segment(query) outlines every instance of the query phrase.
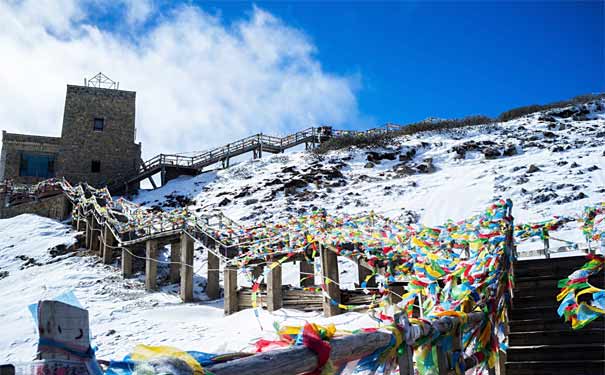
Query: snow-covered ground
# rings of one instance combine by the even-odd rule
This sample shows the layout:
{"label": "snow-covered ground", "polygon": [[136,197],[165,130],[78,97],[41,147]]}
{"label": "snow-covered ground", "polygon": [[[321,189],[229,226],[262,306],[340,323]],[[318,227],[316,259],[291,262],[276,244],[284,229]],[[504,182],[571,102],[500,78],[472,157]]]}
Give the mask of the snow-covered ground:
{"label": "snow-covered ground", "polygon": [[[539,113],[501,124],[403,136],[388,147],[334,151],[322,156],[304,152],[294,152],[241,162],[230,169],[206,173],[195,177],[181,177],[154,191],[143,191],[134,199],[139,203],[168,210],[182,204],[199,213],[221,210],[229,217],[244,224],[262,220],[276,221],[315,209],[324,209],[332,213],[362,213],[370,210],[405,221],[437,225],[448,219],[459,220],[481,211],[497,198],[511,198],[515,204],[514,215],[521,222],[543,220],[555,216],[577,216],[586,205],[605,200],[605,105],[591,105],[589,114],[557,112]],[[208,301],[204,293],[206,262],[201,252],[197,252],[194,266],[197,303],[181,304],[176,286],[163,283],[159,292],[146,293],[141,275],[124,281],[116,265],[103,265],[98,258],[81,251],[49,251],[59,245],[73,246],[76,234],[68,225],[32,215],[23,215],[0,221],[0,363],[33,359],[36,343],[36,330],[27,309],[29,304],[72,290],[90,313],[91,327],[99,358],[121,358],[138,343],[171,345],[187,350],[218,352],[242,350],[259,337],[272,338],[273,322],[299,324],[305,320],[320,322],[333,321],[342,329],[376,326],[366,314],[349,313],[330,319],[322,318],[319,313],[306,313],[283,309],[271,314],[262,311],[258,324],[251,309],[224,318],[222,301]],[[570,241],[584,242],[576,223],[571,223],[555,236]],[[342,280],[345,286],[356,280],[355,267],[341,258]],[[295,266],[286,265],[283,282],[296,285],[298,276]],[[541,243],[529,243],[522,249],[541,248]],[[166,274],[166,266],[159,269],[160,277]]]}

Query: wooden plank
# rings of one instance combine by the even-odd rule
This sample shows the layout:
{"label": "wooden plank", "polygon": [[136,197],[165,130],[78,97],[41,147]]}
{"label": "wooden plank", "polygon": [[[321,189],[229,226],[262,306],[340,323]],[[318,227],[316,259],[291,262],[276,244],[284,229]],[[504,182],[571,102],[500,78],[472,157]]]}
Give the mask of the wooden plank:
{"label": "wooden plank", "polygon": [[127,247],[122,247],[121,261],[122,275],[124,278],[128,278],[132,276],[133,272],[132,255]]}
{"label": "wooden plank", "polygon": [[185,302],[189,302],[193,301],[193,260],[194,244],[193,239],[183,232],[180,239],[181,247],[181,269],[180,292],[181,299]]}
{"label": "wooden plank", "polygon": [[[340,304],[341,299],[339,285],[339,280],[338,261],[336,253],[320,245],[320,251],[322,275],[322,284],[324,284],[330,298]],[[340,308],[332,303],[331,301],[324,297],[323,308],[324,316],[328,317],[340,314],[341,312]]]}
{"label": "wooden plank", "polygon": [[181,255],[181,245],[180,241],[172,241],[170,244],[171,249],[170,254],[170,259],[171,265],[170,263],[169,279],[171,283],[177,283],[180,281]]}
{"label": "wooden plank", "polygon": [[282,266],[278,265],[272,269],[268,272],[267,287],[267,307],[270,312],[280,309],[282,306]]}
{"label": "wooden plank", "polygon": [[[208,251],[208,259],[207,282],[206,293],[209,299],[216,299],[220,298],[220,290],[219,279],[220,273],[219,269],[220,265],[220,259],[214,252]],[[216,247],[218,251],[218,244]]]}
{"label": "wooden plank", "polygon": [[146,260],[145,281],[146,291],[153,291],[157,289],[157,262],[158,244],[157,240],[150,240],[146,242]]}
{"label": "wooden plank", "polygon": [[227,316],[233,313],[238,311],[238,304],[237,281],[237,268],[231,265],[227,265],[224,270],[224,311]]}
{"label": "wooden plank", "polygon": [[90,247],[89,249],[95,253],[98,253],[100,250],[100,240],[99,242],[100,234],[100,227],[95,217],[91,215],[91,232]]}
{"label": "wooden plank", "polygon": [[114,236],[110,229],[109,225],[106,223],[103,229],[103,242],[102,247],[103,245],[102,258],[104,264],[111,264],[113,256],[113,248],[115,247],[116,241]]}
{"label": "wooden plank", "polygon": [[310,287],[314,285],[314,264],[303,260],[299,262],[299,278],[301,287]]}

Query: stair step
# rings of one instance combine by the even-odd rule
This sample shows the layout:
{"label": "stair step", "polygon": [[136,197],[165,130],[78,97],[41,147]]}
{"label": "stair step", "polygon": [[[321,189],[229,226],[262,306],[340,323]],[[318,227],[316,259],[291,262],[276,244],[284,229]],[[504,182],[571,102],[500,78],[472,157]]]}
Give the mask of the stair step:
{"label": "stair step", "polygon": [[510,315],[512,320],[540,319],[558,319],[559,317],[557,312],[557,308],[553,306],[541,306],[523,307],[519,308],[514,306],[512,311]]}
{"label": "stair step", "polygon": [[509,374],[520,375],[550,375],[555,374],[568,375],[601,375],[605,374],[605,361],[601,360],[582,360],[578,361],[535,361],[513,362],[506,362],[506,369]]}
{"label": "stair step", "polygon": [[601,328],[589,328],[590,326],[580,330],[545,330],[529,331],[513,332],[509,334],[509,346],[544,345],[557,345],[572,344],[601,344],[605,343],[605,329]]}
{"label": "stair step", "polygon": [[557,360],[561,361],[590,360],[605,360],[605,343],[587,344],[577,345],[573,344],[561,345],[541,345],[519,346],[512,346],[507,349],[507,360],[511,362],[532,361],[548,361]]}
{"label": "stair step", "polygon": [[[542,330],[574,331],[571,327],[571,323],[565,322],[562,318],[556,317],[558,318],[544,319],[535,318],[531,319],[521,319],[511,320],[509,323],[510,332],[522,332]],[[583,329],[596,328],[605,329],[605,319],[601,318],[592,322]]]}
{"label": "stair step", "polygon": [[513,309],[530,307],[538,305],[539,306],[548,306],[553,307],[557,309],[560,303],[560,302],[556,300],[556,294],[554,293],[550,295],[529,295],[527,296],[522,294],[519,296],[515,296],[513,302]]}

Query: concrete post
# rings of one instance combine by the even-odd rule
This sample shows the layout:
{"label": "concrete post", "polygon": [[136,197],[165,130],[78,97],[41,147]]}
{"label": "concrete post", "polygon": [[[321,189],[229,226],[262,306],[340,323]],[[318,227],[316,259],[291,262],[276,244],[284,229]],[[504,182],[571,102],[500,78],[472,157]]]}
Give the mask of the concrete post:
{"label": "concrete post", "polygon": [[146,262],[145,283],[147,291],[152,291],[157,289],[157,262],[158,244],[157,240],[148,240],[146,243]]}
{"label": "concrete post", "polygon": [[194,246],[193,239],[184,233],[181,236],[181,272],[180,291],[181,299],[185,302],[189,302],[193,301],[193,258]]}

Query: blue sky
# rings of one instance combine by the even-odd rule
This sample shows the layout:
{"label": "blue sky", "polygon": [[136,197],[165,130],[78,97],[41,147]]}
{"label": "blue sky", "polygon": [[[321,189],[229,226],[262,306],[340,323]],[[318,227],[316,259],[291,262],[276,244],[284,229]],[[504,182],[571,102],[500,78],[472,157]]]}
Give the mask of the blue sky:
{"label": "blue sky", "polygon": [[390,2],[222,2],[150,0],[18,0],[0,3],[0,108],[5,130],[42,135],[59,135],[66,83],[77,84],[101,71],[120,83],[120,88],[137,91],[137,139],[143,142],[143,156],[205,149],[255,133],[284,134],[310,126],[327,124],[340,128],[367,128],[390,122],[406,124],[432,116],[448,118],[477,114],[494,115],[517,106],[555,101],[586,93],[605,91],[603,2]]}
{"label": "blue sky", "polygon": [[[357,95],[361,112],[375,119],[378,123],[415,121],[429,116],[455,117],[478,113],[494,116],[515,106],[556,101],[580,94],[605,91],[605,66],[604,55],[605,15],[602,1],[582,2],[571,1],[509,2],[272,2],[255,3],[308,35],[316,46],[318,59],[327,71],[345,74],[359,74],[362,83]],[[193,1],[195,5],[220,14],[226,23],[233,22],[251,11],[251,4],[241,2],[215,2]]]}

